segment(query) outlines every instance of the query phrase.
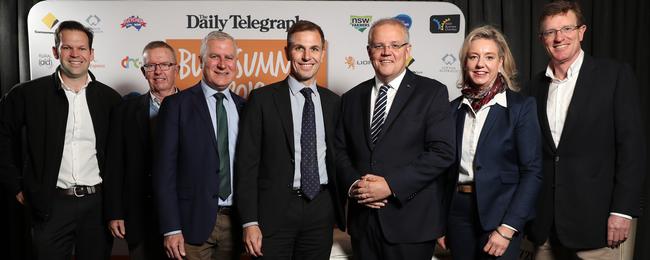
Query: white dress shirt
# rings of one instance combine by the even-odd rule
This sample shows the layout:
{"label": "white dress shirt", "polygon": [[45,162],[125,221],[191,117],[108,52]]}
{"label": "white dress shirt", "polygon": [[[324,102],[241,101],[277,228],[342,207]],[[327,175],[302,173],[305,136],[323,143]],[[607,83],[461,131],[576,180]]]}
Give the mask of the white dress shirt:
{"label": "white dress shirt", "polygon": [[76,92],[66,85],[63,81],[58,71],[61,86],[66,96],[68,103],[68,112],[64,140],[64,145],[57,183],[57,187],[67,189],[77,185],[92,186],[102,182],[97,157],[95,132],[86,97],[86,89],[91,80],[88,74],[86,83],[80,91]]}
{"label": "white dress shirt", "polygon": [[[385,119],[390,111],[391,106],[394,99],[397,91],[405,75],[406,71],[405,70],[394,79],[388,83],[388,87],[386,95],[387,101],[385,111]],[[372,120],[374,111],[375,102],[379,93],[380,88],[385,84],[382,82],[375,76],[375,84],[371,90],[370,101],[370,119],[369,123],[372,124]]]}

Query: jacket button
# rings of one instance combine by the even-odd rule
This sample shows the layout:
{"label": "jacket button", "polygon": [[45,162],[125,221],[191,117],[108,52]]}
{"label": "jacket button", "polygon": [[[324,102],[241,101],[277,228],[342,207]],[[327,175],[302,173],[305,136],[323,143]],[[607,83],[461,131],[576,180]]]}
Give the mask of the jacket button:
{"label": "jacket button", "polygon": [[293,165],[295,162],[295,161],[296,160],[292,159],[290,160]]}
{"label": "jacket button", "polygon": [[555,162],[559,162],[560,158],[559,156],[555,156],[554,159]]}

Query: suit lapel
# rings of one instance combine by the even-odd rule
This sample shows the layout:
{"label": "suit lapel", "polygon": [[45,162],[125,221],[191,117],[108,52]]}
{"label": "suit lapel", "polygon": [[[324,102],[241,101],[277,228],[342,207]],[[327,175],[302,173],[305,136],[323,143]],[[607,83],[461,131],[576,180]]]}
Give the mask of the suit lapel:
{"label": "suit lapel", "polygon": [[550,82],[548,78],[542,74],[539,78],[534,84],[537,84],[536,91],[534,94],[537,99],[537,109],[539,117],[540,125],[541,130],[547,145],[552,148],[550,149],[555,152],[556,148],[552,136],[550,129],[547,112],[547,102],[549,87]]}
{"label": "suit lapel", "polygon": [[585,55],[575,86],[573,95],[569,104],[565,121],[560,140],[558,144],[558,148],[560,147],[564,139],[579,123],[580,119],[578,118],[581,113],[580,109],[587,107],[587,103],[589,102],[590,91],[594,91],[593,86],[597,85],[592,83],[593,77],[591,77],[592,73],[591,71],[595,68],[590,57]]}
{"label": "suit lapel", "polygon": [[292,116],[291,105],[289,95],[289,88],[287,80],[285,79],[282,84],[279,84],[273,87],[275,91],[273,94],[275,106],[285,133],[286,142],[287,142],[290,148],[292,155],[295,151],[293,136],[293,129]]}
{"label": "suit lapel", "polygon": [[[457,151],[456,154],[457,162],[460,162],[460,159],[462,151],[462,147],[464,123],[468,107],[464,105],[462,105],[454,111],[456,111],[456,144]],[[455,105],[454,108],[459,107],[457,106],[461,103]],[[460,102],[462,102],[462,99],[459,99]]]}
{"label": "suit lapel", "polygon": [[209,135],[214,148],[217,149],[217,144],[216,140],[215,131],[212,122],[204,93],[203,93],[200,81],[198,84],[191,88],[186,91],[191,91],[191,97],[194,101],[192,103],[198,114],[200,118],[200,120],[204,125],[204,129],[209,129]]}
{"label": "suit lapel", "polygon": [[494,125],[505,117],[507,112],[507,109],[497,104],[491,106],[484,124],[481,130],[478,141],[476,149],[478,152],[482,146]]}
{"label": "suit lapel", "polygon": [[387,115],[386,120],[383,126],[379,137],[377,141],[378,142],[386,135],[392,124],[399,115],[402,110],[413,93],[416,86],[412,82],[413,76],[409,70],[407,70],[398,90],[391,105],[390,110]]}
{"label": "suit lapel", "polygon": [[371,150],[374,146],[372,142],[370,132],[370,97],[372,88],[374,84],[374,79],[370,79],[367,83],[362,90],[360,103],[362,107],[361,112],[362,110],[362,121],[363,129],[368,146]]}
{"label": "suit lapel", "polygon": [[135,111],[136,120],[138,129],[140,134],[143,147],[145,147],[149,142],[150,137],[149,136],[150,132],[149,123],[150,97],[150,93],[148,92],[141,96]]}

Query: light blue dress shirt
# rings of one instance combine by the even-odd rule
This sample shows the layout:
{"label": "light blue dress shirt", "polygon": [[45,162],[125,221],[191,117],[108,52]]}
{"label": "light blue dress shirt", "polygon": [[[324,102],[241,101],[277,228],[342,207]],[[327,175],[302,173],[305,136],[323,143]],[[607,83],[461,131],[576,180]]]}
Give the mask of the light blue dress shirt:
{"label": "light blue dress shirt", "polygon": [[[231,192],[233,189],[233,180],[235,149],[238,132],[239,113],[229,90],[227,89],[223,91],[218,91],[210,87],[203,81],[201,81],[201,87],[205,96],[215,136],[218,139],[216,116],[216,103],[217,101],[213,94],[222,93],[226,96],[223,101],[227,115],[228,123],[228,134],[229,152],[230,162]],[[232,194],[224,201],[219,199],[218,206],[232,206],[232,201],[233,199]]]}
{"label": "light blue dress shirt", "polygon": [[294,155],[295,166],[294,169],[293,188],[296,189],[300,188],[300,180],[301,174],[300,170],[301,154],[301,144],[300,142],[302,126],[302,113],[305,102],[305,98],[300,90],[308,86],[312,91],[312,100],[314,104],[314,108],[316,128],[317,153],[318,163],[319,179],[321,184],[327,184],[328,182],[326,163],[326,150],[324,121],[322,107],[319,93],[317,89],[315,81],[309,86],[304,85],[291,76],[288,77],[289,88],[289,94],[290,98],[293,124]]}

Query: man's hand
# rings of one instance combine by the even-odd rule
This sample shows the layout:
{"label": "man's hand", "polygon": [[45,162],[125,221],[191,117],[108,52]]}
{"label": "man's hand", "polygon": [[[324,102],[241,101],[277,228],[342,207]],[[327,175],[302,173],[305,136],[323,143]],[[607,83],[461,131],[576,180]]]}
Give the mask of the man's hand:
{"label": "man's hand", "polygon": [[382,201],[391,195],[392,193],[384,177],[379,176],[371,174],[365,174],[357,184],[357,188],[353,190],[354,196],[358,201],[359,203],[364,204],[380,201]]}
{"label": "man's hand", "polygon": [[608,228],[607,226],[608,234],[607,233],[608,246],[611,248],[615,248],[617,247],[626,240],[629,234],[629,230],[631,222],[631,220],[620,216],[614,215],[610,215],[608,219]]}
{"label": "man's hand", "polygon": [[113,237],[117,238],[124,239],[125,233],[124,219],[120,219],[118,220],[110,220],[109,223],[109,230],[110,230]]}
{"label": "man's hand", "polygon": [[437,243],[440,247],[441,248],[446,250],[447,249],[446,242],[446,236],[443,236],[437,239]]}
{"label": "man's hand", "polygon": [[505,252],[508,246],[510,241],[502,236],[498,232],[499,232],[505,236],[512,238],[514,234],[514,230],[512,230],[506,227],[500,226],[496,230],[491,233],[487,242],[484,247],[484,251],[489,254],[498,257],[502,256]]}
{"label": "man's hand", "polygon": [[181,232],[178,234],[169,235],[164,237],[164,245],[167,256],[172,259],[183,260],[183,257],[186,255],[184,245],[184,238]]}
{"label": "man's hand", "polygon": [[21,205],[25,205],[25,200],[23,194],[23,192],[21,191],[15,196],[17,200]]}
{"label": "man's hand", "polygon": [[243,229],[243,240],[245,248],[247,253],[255,257],[262,257],[262,233],[258,225],[251,225],[253,226],[248,226]]}

